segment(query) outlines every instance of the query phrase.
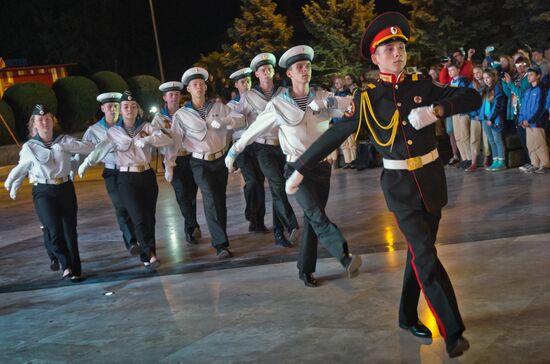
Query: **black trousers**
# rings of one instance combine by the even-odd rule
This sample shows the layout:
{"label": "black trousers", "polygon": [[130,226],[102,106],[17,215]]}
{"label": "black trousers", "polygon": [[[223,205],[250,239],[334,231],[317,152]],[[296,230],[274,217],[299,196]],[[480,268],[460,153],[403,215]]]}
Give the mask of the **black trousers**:
{"label": "black trousers", "polygon": [[140,243],[140,258],[142,262],[148,262],[151,255],[156,255],[155,223],[156,206],[158,194],[158,188],[156,176],[152,168],[143,172],[119,172],[118,179],[118,188],[122,203],[128,212],[134,224],[137,237]]}
{"label": "black trousers", "polygon": [[74,186],[72,181],[68,181],[59,185],[41,184],[35,184],[32,190],[33,202],[38,216],[43,226],[43,230],[48,252],[53,254],[60,263],[62,270],[69,268],[76,275],[81,275],[81,263],[79,254],[77,232],[76,228],[77,224],[77,212],[78,208]]}
{"label": "black trousers", "polygon": [[236,159],[236,163],[241,172],[242,175],[245,182],[244,193],[246,207],[245,208],[245,218],[255,227],[259,227],[264,226],[265,206],[265,195],[264,184],[265,178],[262,172],[254,154],[253,145],[248,145],[241,154],[240,153]]}
{"label": "black trousers", "polygon": [[285,160],[285,156],[279,146],[266,145],[258,143],[254,143],[249,146],[253,148],[254,155],[263,174],[268,180],[272,197],[273,205],[273,220],[274,234],[283,233],[285,228],[289,232],[298,227],[297,219],[288,199],[285,189],[285,180],[284,176]]}
{"label": "black trousers", "polygon": [[212,246],[216,248],[229,247],[229,240],[227,234],[227,220],[226,191],[228,179],[228,171],[224,163],[224,156],[213,161],[209,161],[192,158],[190,162],[194,178],[196,183],[200,189],[202,195],[205,215],[212,242]]}
{"label": "black trousers", "polygon": [[133,223],[127,210],[124,206],[121,199],[118,187],[118,178],[119,170],[104,168],[102,175],[108,194],[115,209],[116,216],[119,227],[122,233],[125,246],[128,250],[132,245],[137,243],[135,228]]}
{"label": "black trousers", "polygon": [[399,313],[399,322],[409,326],[417,322],[417,307],[421,289],[435,318],[442,336],[446,339],[456,335],[461,335],[465,328],[461,317],[453,288],[449,278],[437,255],[435,244],[439,223],[441,216],[441,211],[429,212],[425,210],[421,211],[413,210],[394,212],[396,220],[407,241],[408,249]]}
{"label": "black trousers", "polygon": [[[335,224],[330,221],[325,212],[325,208],[328,200],[330,187],[331,165],[326,162],[321,162],[314,168],[309,170],[295,195],[296,199],[304,212],[304,223],[300,245],[300,249],[297,266],[300,272],[307,273],[311,273],[315,272],[317,256],[317,247],[318,241],[336,258],[339,260],[343,257],[344,253],[348,253],[347,242]],[[294,170],[287,164],[285,174],[288,178]]]}
{"label": "black trousers", "polygon": [[173,187],[180,210],[184,218],[185,230],[187,234],[192,234],[195,229],[199,227],[196,216],[196,200],[198,187],[194,180],[190,163],[191,155],[179,156],[176,160],[176,165],[173,170],[173,178],[171,184]]}

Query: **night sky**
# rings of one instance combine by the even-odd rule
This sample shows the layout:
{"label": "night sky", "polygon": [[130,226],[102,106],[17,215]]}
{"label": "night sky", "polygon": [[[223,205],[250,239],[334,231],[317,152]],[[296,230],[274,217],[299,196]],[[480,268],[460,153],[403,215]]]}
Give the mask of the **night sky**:
{"label": "night sky", "polygon": [[[30,66],[51,63],[70,63],[87,64],[80,72],[85,75],[103,69],[117,70],[113,63],[118,61],[123,78],[139,74],[150,74],[160,78],[148,0],[58,0],[54,1],[38,0],[0,0],[0,13],[11,14],[0,23],[0,58],[26,58]],[[231,26],[234,19],[241,16],[240,0],[223,0],[219,1],[205,0],[153,0],[165,77],[168,80],[180,79],[183,72],[199,60],[201,54],[205,55],[213,51],[220,51],[222,43],[228,42],[227,29]],[[69,56],[63,44],[51,42],[47,48],[41,40],[48,32],[42,30],[54,27],[62,29],[64,25],[63,14],[76,21],[75,28],[100,29],[110,36],[100,39],[67,39],[73,43],[80,43],[93,54],[74,52]],[[309,36],[304,27],[301,8],[309,0],[276,0],[278,13],[283,13],[294,28],[294,44],[308,43]],[[104,54],[114,53],[103,42],[114,48],[121,42],[127,47],[136,49],[136,57],[114,57],[111,61]],[[377,0],[377,13],[391,10],[405,11],[398,0]],[[94,14],[94,10],[108,11],[112,8],[110,16]],[[93,57],[103,57],[103,63]]]}

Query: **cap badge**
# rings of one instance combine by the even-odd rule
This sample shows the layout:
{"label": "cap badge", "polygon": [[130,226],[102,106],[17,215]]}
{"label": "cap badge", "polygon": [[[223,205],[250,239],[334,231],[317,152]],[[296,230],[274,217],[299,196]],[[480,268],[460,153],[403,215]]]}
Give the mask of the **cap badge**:
{"label": "cap badge", "polygon": [[397,34],[398,31],[396,27],[390,27],[390,30],[392,34]]}
{"label": "cap badge", "polygon": [[418,104],[422,103],[422,97],[420,96],[414,96],[413,101]]}

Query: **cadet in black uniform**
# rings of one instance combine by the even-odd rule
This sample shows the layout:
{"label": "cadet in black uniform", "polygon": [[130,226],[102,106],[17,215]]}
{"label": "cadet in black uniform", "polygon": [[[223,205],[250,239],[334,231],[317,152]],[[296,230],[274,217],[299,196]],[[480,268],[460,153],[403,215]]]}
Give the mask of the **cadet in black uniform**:
{"label": "cadet in black uniform", "polygon": [[387,204],[409,244],[399,314],[399,326],[421,337],[431,337],[431,332],[418,320],[417,307],[420,291],[422,290],[446,343],[448,355],[452,357],[459,356],[469,348],[469,343],[462,335],[465,328],[460,315],[454,291],[449,278],[437,256],[435,242],[442,208],[447,202],[447,189],[443,164],[438,156],[434,121],[440,118],[477,109],[480,105],[480,97],[474,89],[441,87],[430,80],[420,80],[417,75],[405,75],[406,53],[405,45],[408,40],[410,31],[406,18],[399,13],[389,12],[378,16],[366,29],[361,42],[361,55],[369,59],[380,68],[380,79],[374,84],[369,84],[364,92],[355,92],[353,102],[346,112],[344,120],[335,124],[310,147],[293,165],[296,169],[287,181],[287,193],[293,193],[303,178],[321,160],[344,141],[352,133],[367,131],[377,150],[383,156],[384,168],[381,178],[381,184]]}

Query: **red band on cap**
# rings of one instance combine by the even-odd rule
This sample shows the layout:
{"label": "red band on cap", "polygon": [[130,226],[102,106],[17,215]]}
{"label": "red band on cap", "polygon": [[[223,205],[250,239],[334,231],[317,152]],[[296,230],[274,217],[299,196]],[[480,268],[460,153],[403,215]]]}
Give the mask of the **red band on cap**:
{"label": "red band on cap", "polygon": [[384,29],[377,34],[374,38],[370,46],[371,53],[374,53],[377,46],[388,39],[397,38],[403,39],[406,43],[409,39],[405,36],[400,28],[396,26],[392,26]]}

